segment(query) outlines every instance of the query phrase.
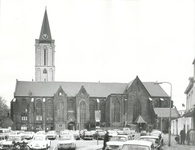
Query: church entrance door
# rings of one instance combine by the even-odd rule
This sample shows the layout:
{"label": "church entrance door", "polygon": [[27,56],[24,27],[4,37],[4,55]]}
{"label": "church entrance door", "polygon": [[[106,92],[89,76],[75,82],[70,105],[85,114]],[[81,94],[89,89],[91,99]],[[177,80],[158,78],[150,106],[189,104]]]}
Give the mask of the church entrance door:
{"label": "church entrance door", "polygon": [[68,122],[68,130],[75,130],[76,128],[76,126],[74,122],[70,122],[69,124]]}

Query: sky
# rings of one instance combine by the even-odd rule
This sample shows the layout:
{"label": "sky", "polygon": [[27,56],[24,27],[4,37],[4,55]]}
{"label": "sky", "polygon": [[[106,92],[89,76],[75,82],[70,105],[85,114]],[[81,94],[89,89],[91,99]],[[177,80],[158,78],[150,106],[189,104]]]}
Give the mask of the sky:
{"label": "sky", "polygon": [[189,83],[189,77],[193,76],[194,72],[192,63],[195,55],[195,0],[16,0],[0,0],[0,96],[4,98],[10,106],[10,102],[14,97],[14,92],[16,84],[16,80],[23,81],[31,81],[35,79],[35,39],[39,38],[45,7],[47,10],[52,37],[55,41],[55,64],[56,70],[55,77],[55,81],[96,82],[112,82],[127,83],[133,80],[138,76],[142,82],[170,82],[172,86],[172,92],[170,92],[170,84],[165,83],[160,85],[164,88],[168,95],[172,95],[172,99],[178,110],[185,109],[181,104],[186,102],[186,96],[184,92]]}

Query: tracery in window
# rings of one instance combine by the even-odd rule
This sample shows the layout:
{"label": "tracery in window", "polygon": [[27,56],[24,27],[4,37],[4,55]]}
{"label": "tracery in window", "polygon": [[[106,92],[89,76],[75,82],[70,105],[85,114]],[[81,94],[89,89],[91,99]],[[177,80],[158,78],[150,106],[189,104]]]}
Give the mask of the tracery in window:
{"label": "tracery in window", "polygon": [[63,100],[59,99],[61,100],[58,100],[57,108],[57,112],[58,120],[61,121],[62,121],[64,117],[63,116],[63,112],[64,108],[63,105],[64,107]]}
{"label": "tracery in window", "polygon": [[86,105],[84,101],[84,100],[80,102],[80,121],[81,123],[85,123],[86,121]]}
{"label": "tracery in window", "polygon": [[28,113],[27,102],[24,98],[24,100],[22,100],[21,105],[21,120],[23,121],[27,121],[28,117],[27,119]]}
{"label": "tracery in window", "polygon": [[42,121],[42,101],[41,100],[37,100],[36,103],[36,107],[35,105],[36,111],[36,121]]}
{"label": "tracery in window", "polygon": [[47,61],[46,63],[47,59],[47,48],[48,47],[44,46],[44,65],[47,65]]}
{"label": "tracery in window", "polygon": [[136,100],[133,105],[133,120],[135,120],[141,113],[141,104],[139,99],[136,99]]}
{"label": "tracery in window", "polygon": [[53,101],[50,99],[51,100],[47,100],[46,103],[46,120],[49,121],[53,121],[54,114],[53,113]]}

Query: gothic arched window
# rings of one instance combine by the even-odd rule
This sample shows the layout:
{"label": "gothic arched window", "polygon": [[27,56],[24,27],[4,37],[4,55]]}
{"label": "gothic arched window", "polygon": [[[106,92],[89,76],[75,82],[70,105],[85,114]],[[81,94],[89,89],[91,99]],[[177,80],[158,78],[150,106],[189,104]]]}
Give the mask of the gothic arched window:
{"label": "gothic arched window", "polygon": [[120,122],[120,103],[118,99],[115,99],[114,102],[114,122]]}
{"label": "gothic arched window", "polygon": [[42,101],[40,99],[36,101],[36,107],[35,105],[36,111],[36,121],[42,121]]}
{"label": "gothic arched window", "polygon": [[90,116],[90,121],[94,121],[95,123],[95,114],[96,106],[96,102],[94,100],[90,100],[89,106]]}
{"label": "gothic arched window", "polygon": [[135,120],[141,113],[141,106],[139,98],[138,100],[137,98],[133,105],[133,121],[135,121]]}
{"label": "gothic arched window", "polygon": [[47,74],[47,72],[46,68],[44,68],[43,73],[43,74]]}
{"label": "gothic arched window", "polygon": [[64,119],[63,114],[64,106],[63,108],[64,105],[62,100],[60,100],[62,99],[58,100],[57,109],[57,113],[58,119],[59,121],[63,121],[63,117]]}
{"label": "gothic arched window", "polygon": [[84,101],[81,101],[80,106],[80,121],[81,123],[85,123],[86,121],[86,105]]}
{"label": "gothic arched window", "polygon": [[21,102],[21,117],[22,121],[26,121],[27,119],[27,115],[28,117],[27,112],[28,114],[27,102],[24,98]]}
{"label": "gothic arched window", "polygon": [[54,113],[53,115],[54,110],[53,109],[53,101],[50,99],[51,100],[47,100],[46,103],[46,120],[49,121],[53,121]]}

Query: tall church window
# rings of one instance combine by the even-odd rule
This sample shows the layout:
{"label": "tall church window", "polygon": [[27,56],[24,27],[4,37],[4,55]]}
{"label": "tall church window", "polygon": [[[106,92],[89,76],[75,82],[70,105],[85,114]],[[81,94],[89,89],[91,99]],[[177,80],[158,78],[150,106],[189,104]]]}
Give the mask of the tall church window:
{"label": "tall church window", "polygon": [[120,122],[120,103],[118,99],[115,99],[114,102],[114,122]]}
{"label": "tall church window", "polygon": [[80,106],[80,121],[81,123],[85,123],[86,121],[86,105],[84,101],[81,101]]}
{"label": "tall church window", "polygon": [[50,98],[50,100],[46,101],[46,118],[47,122],[52,122],[53,120],[54,115],[53,112],[53,102]]}
{"label": "tall church window", "polygon": [[27,106],[27,102],[24,98],[24,100],[22,100],[21,105],[21,120],[23,121],[27,121],[28,119],[28,114],[27,116],[28,111],[27,113],[28,109]]}
{"label": "tall church window", "polygon": [[35,105],[36,111],[36,121],[42,121],[42,101],[41,100],[37,100],[36,103],[36,107]]}
{"label": "tall church window", "polygon": [[43,73],[43,74],[47,74],[47,72],[46,68],[44,68]]}
{"label": "tall church window", "polygon": [[62,100],[60,99],[59,101],[58,99],[57,110],[58,121],[63,121],[63,117],[64,119],[63,114],[64,107],[63,109],[64,104]]}
{"label": "tall church window", "polygon": [[96,111],[95,107],[96,109],[96,104],[94,100],[90,100],[89,106],[90,116],[90,121],[95,121],[95,109]]}
{"label": "tall church window", "polygon": [[68,111],[68,119],[71,120],[75,120],[75,116],[74,107],[74,102],[71,98],[69,101],[68,99],[68,109],[67,107]]}
{"label": "tall church window", "polygon": [[133,121],[135,121],[137,117],[141,114],[141,104],[139,99],[136,99],[136,100],[133,105]]}
{"label": "tall church window", "polygon": [[105,122],[105,115],[106,117],[105,112],[105,103],[106,105],[105,101],[100,101],[100,105],[101,115],[101,122]]}

